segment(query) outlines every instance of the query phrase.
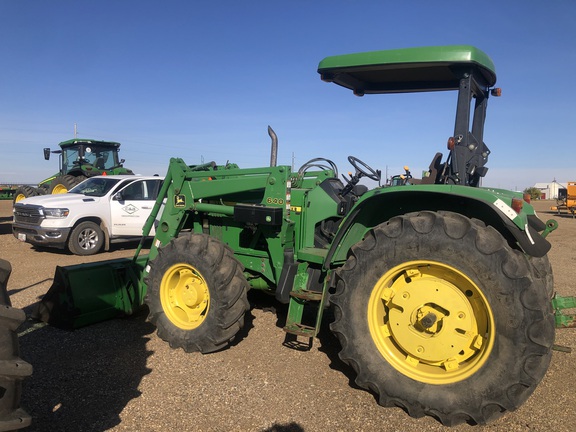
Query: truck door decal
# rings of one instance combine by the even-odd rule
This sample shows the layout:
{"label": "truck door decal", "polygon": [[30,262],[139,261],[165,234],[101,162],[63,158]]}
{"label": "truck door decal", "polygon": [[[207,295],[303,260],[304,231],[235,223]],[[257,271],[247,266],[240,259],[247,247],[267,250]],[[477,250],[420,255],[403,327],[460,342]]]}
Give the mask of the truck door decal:
{"label": "truck door decal", "polygon": [[123,207],[122,208],[123,211],[131,215],[139,211],[139,208],[132,204],[130,204]]}

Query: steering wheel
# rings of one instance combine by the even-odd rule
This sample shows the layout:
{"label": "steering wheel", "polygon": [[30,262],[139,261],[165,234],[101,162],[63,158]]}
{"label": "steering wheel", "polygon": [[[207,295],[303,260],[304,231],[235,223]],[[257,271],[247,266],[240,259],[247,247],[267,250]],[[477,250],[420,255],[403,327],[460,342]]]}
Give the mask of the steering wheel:
{"label": "steering wheel", "polygon": [[381,181],[381,172],[376,170],[375,170],[364,162],[357,158],[353,156],[348,156],[348,160],[353,167],[360,173],[370,179],[376,181]]}
{"label": "steering wheel", "polygon": [[338,171],[337,167],[334,162],[328,159],[322,158],[315,158],[310,160],[301,166],[298,171],[298,177],[302,177],[305,172],[309,169],[314,167],[325,170],[330,169],[334,171],[335,177],[338,177]]}

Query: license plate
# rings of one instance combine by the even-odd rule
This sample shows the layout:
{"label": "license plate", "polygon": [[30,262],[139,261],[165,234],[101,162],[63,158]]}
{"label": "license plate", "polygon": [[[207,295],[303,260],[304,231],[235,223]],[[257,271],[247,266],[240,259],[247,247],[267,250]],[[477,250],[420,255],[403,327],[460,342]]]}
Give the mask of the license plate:
{"label": "license plate", "polygon": [[26,234],[24,233],[18,233],[17,236],[18,240],[22,241],[26,241]]}

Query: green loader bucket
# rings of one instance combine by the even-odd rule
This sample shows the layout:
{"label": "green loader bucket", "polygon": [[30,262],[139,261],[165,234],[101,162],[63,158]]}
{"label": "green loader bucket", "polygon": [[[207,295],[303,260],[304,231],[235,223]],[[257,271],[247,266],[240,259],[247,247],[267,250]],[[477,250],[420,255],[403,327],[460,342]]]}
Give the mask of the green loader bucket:
{"label": "green loader bucket", "polygon": [[72,329],[133,313],[141,306],[143,297],[139,288],[141,274],[147,261],[147,256],[140,256],[136,260],[125,258],[56,268],[53,284],[32,314],[33,318],[61,328]]}

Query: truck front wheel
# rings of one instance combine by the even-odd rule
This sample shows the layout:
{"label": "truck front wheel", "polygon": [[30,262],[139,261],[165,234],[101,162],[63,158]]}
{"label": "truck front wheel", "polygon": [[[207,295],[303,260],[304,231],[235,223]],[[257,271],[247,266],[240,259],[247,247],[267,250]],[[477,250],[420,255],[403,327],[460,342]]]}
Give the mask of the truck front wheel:
{"label": "truck front wheel", "polygon": [[102,249],[104,242],[104,233],[97,223],[90,221],[83,221],[75,227],[73,229],[68,240],[68,248],[73,254],[84,256],[96,254]]}
{"label": "truck front wheel", "polygon": [[450,426],[461,423],[484,424],[520,406],[529,396],[543,377],[549,365],[554,337],[554,322],[549,299],[541,283],[534,283],[530,263],[522,253],[511,248],[497,231],[479,221],[449,212],[419,212],[396,217],[376,227],[359,243],[353,247],[345,264],[337,273],[337,286],[331,301],[335,307],[335,320],[331,327],[342,344],[341,359],[356,369],[358,386],[377,392],[380,405],[401,407],[414,418],[429,415]]}
{"label": "truck front wheel", "polygon": [[242,272],[242,265],[235,259],[231,250],[221,242],[205,234],[187,234],[174,239],[164,247],[158,249],[158,256],[149,262],[150,270],[146,282],[148,287],[145,301],[150,310],[149,319],[157,327],[158,335],[169,343],[172,348],[182,348],[186,351],[207,353],[226,348],[243,326],[245,314],[250,309],[247,297],[248,284]]}

